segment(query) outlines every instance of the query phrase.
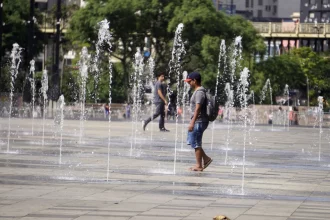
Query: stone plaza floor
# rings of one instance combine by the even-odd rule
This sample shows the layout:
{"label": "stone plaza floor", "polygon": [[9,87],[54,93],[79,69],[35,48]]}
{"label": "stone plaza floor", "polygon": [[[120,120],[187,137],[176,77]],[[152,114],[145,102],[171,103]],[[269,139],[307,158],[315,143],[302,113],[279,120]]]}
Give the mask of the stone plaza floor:
{"label": "stone plaza floor", "polygon": [[202,172],[194,172],[187,169],[195,163],[194,151],[185,144],[186,130],[181,124],[165,123],[170,132],[159,132],[157,120],[147,126],[147,131],[143,132],[140,121],[136,123],[120,121],[87,121],[83,123],[83,135],[81,135],[80,122],[73,120],[65,120],[62,135],[58,126],[54,126],[53,120],[46,120],[43,133],[43,119],[11,119],[11,133],[8,145],[8,118],[0,118],[0,219],[39,220],[101,220],[105,219],[118,220],[210,220],[217,215],[225,215],[233,220],[330,220],[330,159],[329,128],[311,127],[258,126],[244,128],[240,125],[230,125],[217,122],[205,131],[203,147],[208,155],[213,158],[213,163]]}

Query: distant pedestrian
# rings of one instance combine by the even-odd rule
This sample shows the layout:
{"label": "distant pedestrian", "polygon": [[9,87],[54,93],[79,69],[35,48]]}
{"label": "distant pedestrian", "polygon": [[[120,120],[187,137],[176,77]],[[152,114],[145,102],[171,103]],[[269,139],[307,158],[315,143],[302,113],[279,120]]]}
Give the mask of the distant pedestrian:
{"label": "distant pedestrian", "polygon": [[299,125],[298,120],[298,114],[299,116],[298,108],[295,106],[293,109],[294,114],[293,117],[293,124],[295,125]]}
{"label": "distant pedestrian", "polygon": [[268,117],[268,124],[272,124],[273,122],[273,114],[272,110],[269,110]]}
{"label": "distant pedestrian", "polygon": [[294,117],[294,112],[292,108],[293,107],[289,107],[289,117],[288,115],[289,119],[289,125],[294,125],[294,119],[295,115]]}
{"label": "distant pedestrian", "polygon": [[125,108],[126,119],[130,119],[130,108],[131,108],[129,103],[128,102]]}
{"label": "distant pedestrian", "polygon": [[108,117],[109,115],[109,105],[107,104],[106,103],[104,109],[105,107],[105,116]]}
{"label": "distant pedestrian", "polygon": [[165,97],[166,97],[166,92],[167,86],[163,82],[165,78],[165,74],[160,72],[157,76],[157,80],[155,84],[154,95],[154,103],[156,107],[155,114],[151,117],[150,117],[143,121],[143,130],[145,130],[148,123],[157,117],[160,116],[159,121],[159,128],[161,132],[168,132],[170,131],[166,129],[164,125],[165,111],[165,107],[168,103]]}
{"label": "distant pedestrian", "polygon": [[221,121],[223,117],[223,110],[222,106],[219,106],[218,109],[218,120]]}

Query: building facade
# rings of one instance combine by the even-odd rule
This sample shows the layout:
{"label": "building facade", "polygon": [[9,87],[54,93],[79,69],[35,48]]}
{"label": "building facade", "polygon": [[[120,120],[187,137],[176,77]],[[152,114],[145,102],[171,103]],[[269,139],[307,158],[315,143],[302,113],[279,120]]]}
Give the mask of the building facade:
{"label": "building facade", "polygon": [[218,11],[220,5],[231,5],[236,10],[236,14],[240,14],[249,19],[254,20],[258,20],[262,21],[268,19],[272,20],[273,19],[285,19],[290,18],[293,13],[300,11],[300,0],[215,0],[213,1]]}
{"label": "building facade", "polygon": [[[58,0],[35,0],[36,8],[40,9],[41,11],[45,11],[50,10],[55,6],[56,6]],[[81,7],[83,7],[85,5],[85,1],[83,0],[61,0],[61,3],[65,5],[71,4],[75,4]]]}
{"label": "building facade", "polygon": [[[42,24],[39,24],[40,28],[43,33],[43,41],[46,42],[43,49],[42,53],[38,54],[40,55],[35,58],[36,71],[40,71],[48,68],[51,72],[51,68],[46,64],[52,63],[54,66],[55,54],[55,47],[56,41],[55,37],[56,33],[55,23],[48,23],[51,15],[50,11],[57,7],[58,0],[35,0],[35,8],[42,12],[43,18]],[[63,55],[64,59],[60,63],[60,69],[63,69],[63,65],[71,64],[71,62],[75,57],[75,53],[72,51],[67,52],[69,53]],[[61,5],[69,5],[74,4],[83,7],[85,2],[82,0],[61,0]]]}
{"label": "building facade", "polygon": [[300,21],[303,23],[329,23],[330,19],[330,0],[301,0]]}

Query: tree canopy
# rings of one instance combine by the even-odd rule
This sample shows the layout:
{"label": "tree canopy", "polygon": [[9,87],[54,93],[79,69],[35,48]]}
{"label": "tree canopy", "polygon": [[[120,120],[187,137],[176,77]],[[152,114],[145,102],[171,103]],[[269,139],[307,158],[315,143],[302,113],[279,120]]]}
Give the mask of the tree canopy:
{"label": "tree canopy", "polygon": [[[141,48],[141,51],[150,50],[148,51],[155,55],[155,72],[168,70],[168,64],[171,58],[171,53],[175,31],[180,22],[184,24],[182,36],[185,42],[186,55],[182,61],[183,70],[191,71],[198,70],[205,76],[204,84],[214,88],[214,81],[217,71],[217,64],[221,39],[225,39],[230,43],[237,35],[241,35],[244,39],[243,47],[247,55],[257,50],[264,50],[265,46],[250,22],[245,20],[239,16],[228,16],[221,12],[216,11],[211,1],[207,0],[177,0],[173,1],[159,0],[108,0],[104,1],[96,0],[86,0],[87,6],[79,10],[73,15],[68,33],[67,38],[71,40],[73,47],[78,50],[83,46],[88,46],[94,50],[94,45],[97,40],[97,23],[104,19],[110,20],[110,27],[113,39],[112,56],[119,60],[122,66],[122,72],[125,86],[129,86],[129,75],[131,71],[132,60],[137,48]],[[145,36],[149,39],[146,45]]]}
{"label": "tree canopy", "polygon": [[[29,23],[30,16],[29,5],[29,1],[23,0],[3,0],[3,15],[2,44],[1,57],[3,57],[1,66],[4,71],[2,71],[4,74],[1,75],[2,79],[0,82],[0,87],[1,91],[8,92],[9,90],[9,75],[5,73],[9,71],[7,71],[10,52],[13,48],[13,44],[16,43],[22,48],[23,48],[21,68],[22,70],[18,76],[18,80],[16,87],[18,91],[22,91],[24,80],[24,73],[27,69],[29,65],[30,60],[27,60],[28,42],[29,31],[27,30],[30,28]],[[40,53],[42,46],[43,42],[41,36],[41,32],[37,24],[41,23],[41,19],[40,14],[37,10],[35,13],[35,23],[33,33],[33,54],[30,54],[30,58]]]}
{"label": "tree canopy", "polygon": [[290,90],[296,89],[302,91],[303,97],[307,97],[306,91],[308,86],[310,91],[309,94],[312,104],[317,104],[317,96],[323,94],[327,99],[330,89],[329,81],[330,79],[330,61],[328,58],[316,53],[311,48],[305,47],[297,49],[293,49],[290,53],[270,58],[256,65],[252,75],[252,89],[258,93],[260,92],[263,85],[269,78],[272,86],[274,96],[283,95],[283,91],[286,84],[289,86]]}

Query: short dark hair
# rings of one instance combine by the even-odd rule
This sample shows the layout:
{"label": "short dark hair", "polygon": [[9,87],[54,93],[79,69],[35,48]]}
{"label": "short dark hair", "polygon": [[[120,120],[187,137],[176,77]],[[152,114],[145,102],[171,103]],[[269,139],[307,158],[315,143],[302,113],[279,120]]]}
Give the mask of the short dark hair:
{"label": "short dark hair", "polygon": [[163,72],[158,72],[156,75],[157,78],[163,75],[165,76],[165,73]]}

